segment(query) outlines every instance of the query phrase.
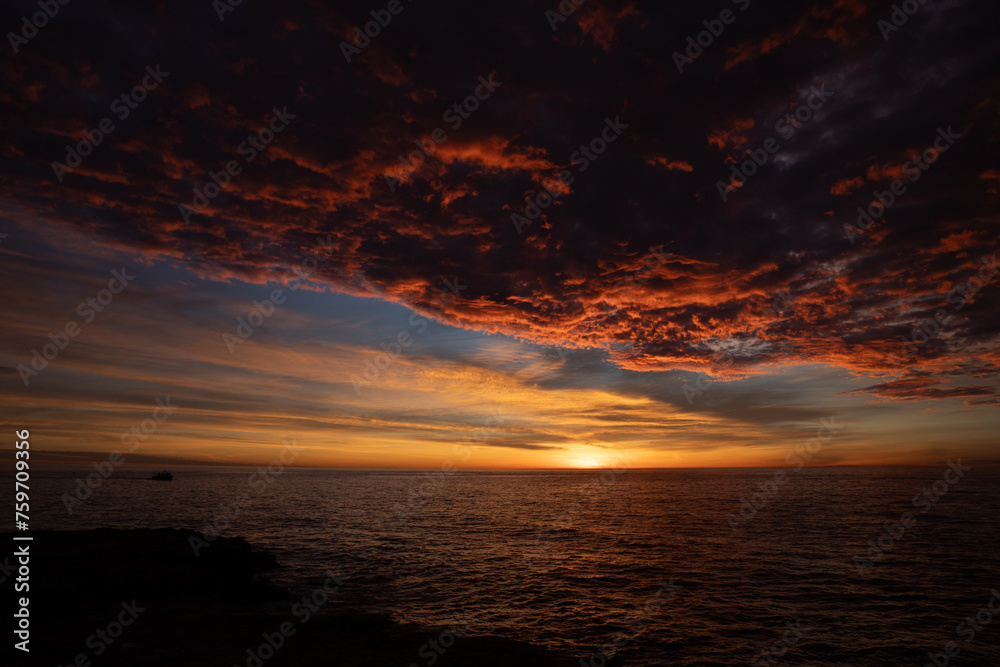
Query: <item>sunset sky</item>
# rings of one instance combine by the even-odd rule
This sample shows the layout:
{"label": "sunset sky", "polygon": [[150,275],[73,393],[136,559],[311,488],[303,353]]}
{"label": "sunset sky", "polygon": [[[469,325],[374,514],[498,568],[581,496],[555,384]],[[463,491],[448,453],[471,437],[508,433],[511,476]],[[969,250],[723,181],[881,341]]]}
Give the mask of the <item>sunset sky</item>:
{"label": "sunset sky", "polygon": [[[341,47],[385,3],[242,3],[221,15],[204,0],[178,3],[72,2],[2,60],[0,273],[5,301],[0,343],[4,427],[32,430],[32,449],[96,457],[124,448],[121,437],[168,398],[176,408],[127,459],[246,463],[269,462],[291,438],[303,448],[296,465],[437,468],[449,460],[460,468],[781,466],[830,419],[840,426],[808,465],[927,464],[954,458],[1000,462],[1000,286],[999,41],[985,1],[928,1],[896,31],[878,27],[892,15],[892,2],[586,2],[562,21],[556,0],[490,3],[400,2],[401,9],[363,49]],[[856,227],[859,215],[898,179],[905,188],[869,228]],[[17,31],[36,3],[6,2],[1,16],[4,32]],[[699,55],[690,45],[725,10],[732,19]],[[238,323],[280,288],[282,300],[243,333]],[[101,134],[101,141],[73,167],[66,150]],[[52,335],[66,346],[33,366]],[[757,155],[744,184],[730,177]],[[422,143],[421,164],[400,162]],[[930,333],[905,346],[920,323]]]}

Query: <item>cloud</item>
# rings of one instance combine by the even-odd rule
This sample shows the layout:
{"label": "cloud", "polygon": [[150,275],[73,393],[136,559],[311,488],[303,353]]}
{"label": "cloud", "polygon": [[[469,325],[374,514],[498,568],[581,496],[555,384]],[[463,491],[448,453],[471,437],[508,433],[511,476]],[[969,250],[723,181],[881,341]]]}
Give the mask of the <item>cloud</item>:
{"label": "cloud", "polygon": [[976,399],[975,404],[993,404],[1000,395],[996,387],[984,385],[974,386],[960,386],[942,387],[945,381],[932,379],[908,379],[878,384],[848,392],[848,394],[870,394],[895,401],[909,401],[972,397],[990,397],[986,399]]}
{"label": "cloud", "polygon": [[[705,371],[737,377],[801,363],[827,364],[865,374],[930,373],[941,379],[960,367],[991,375],[997,366],[997,280],[979,278],[999,239],[993,183],[997,100],[986,69],[990,54],[975,49],[973,3],[954,3],[947,31],[917,21],[886,44],[873,32],[869,3],[842,0],[830,8],[787,4],[727,26],[726,41],[679,77],[669,66],[669,45],[683,45],[688,17],[698,25],[704,9],[679,10],[648,3],[586,5],[576,18],[591,44],[553,36],[533,5],[506,4],[488,16],[478,7],[413,6],[348,65],[337,46],[359,15],[311,4],[295,8],[245,5],[225,23],[192,8],[129,9],[114,23],[102,11],[79,16],[79,23],[53,22],[29,49],[1,66],[8,81],[0,140],[5,210],[15,226],[45,220],[62,229],[189,270],[205,279],[262,283],[306,258],[319,237],[329,235],[340,249],[316,274],[316,283],[335,292],[371,296],[430,314],[447,279],[468,285],[461,298],[434,313],[444,323],[536,343],[599,351],[620,368],[635,371]],[[940,123],[951,123],[964,137],[854,246],[842,230],[869,202],[864,183],[885,189],[915,146],[926,146]],[[730,164],[775,135],[775,125],[811,86],[826,82],[837,93],[814,120],[780,141],[781,151],[723,204],[714,183],[728,178]],[[504,84],[392,192],[384,179],[421,137],[442,124],[442,113],[491,72]],[[51,168],[110,112],[110,103],[159,61],[171,75],[59,183]],[[943,307],[953,314],[945,334],[928,343],[905,367],[896,362],[901,339]],[[564,169],[575,179],[521,235],[509,219]],[[233,159],[243,168],[187,225],[177,210]],[[285,105],[298,117],[249,162],[239,147]],[[582,169],[578,151],[596,147],[605,118],[618,116],[630,127]],[[959,311],[947,302],[950,288],[980,279],[984,287]],[[654,247],[672,258],[656,268],[642,268]],[[445,22],[463,29],[442,37]],[[941,386],[927,397],[953,397]]]}

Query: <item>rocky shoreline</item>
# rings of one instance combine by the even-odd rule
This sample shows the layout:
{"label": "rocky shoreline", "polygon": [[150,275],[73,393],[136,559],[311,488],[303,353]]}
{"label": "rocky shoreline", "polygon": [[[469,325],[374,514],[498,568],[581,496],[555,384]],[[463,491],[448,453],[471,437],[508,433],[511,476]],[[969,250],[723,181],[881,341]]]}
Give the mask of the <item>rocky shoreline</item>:
{"label": "rocky shoreline", "polygon": [[[30,591],[14,594],[30,597],[30,655],[17,652],[15,665],[49,663],[61,666],[195,667],[370,666],[394,665],[398,667],[523,665],[570,666],[577,661],[531,644],[496,637],[467,635],[461,626],[446,626],[437,630],[405,628],[386,616],[353,611],[330,612],[323,603],[342,586],[350,587],[350,577],[332,573],[307,596],[296,596],[271,584],[265,573],[281,567],[273,555],[253,548],[244,538],[217,538],[196,558],[189,542],[206,538],[198,532],[184,529],[97,530],[34,532],[30,544]],[[16,558],[8,556],[6,578],[16,578]],[[12,533],[2,534],[7,545],[14,545]]]}

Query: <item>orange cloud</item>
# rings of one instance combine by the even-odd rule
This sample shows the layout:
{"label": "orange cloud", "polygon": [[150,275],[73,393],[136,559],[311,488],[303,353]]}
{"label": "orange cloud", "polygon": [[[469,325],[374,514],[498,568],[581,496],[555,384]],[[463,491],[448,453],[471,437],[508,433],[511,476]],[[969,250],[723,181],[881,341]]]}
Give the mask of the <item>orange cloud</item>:
{"label": "orange cloud", "polygon": [[846,178],[838,180],[830,189],[830,193],[836,195],[846,195],[863,187],[865,182],[864,178],[859,176],[854,178]]}
{"label": "orange cloud", "polygon": [[647,164],[655,166],[661,166],[669,170],[678,170],[688,172],[693,172],[693,167],[688,162],[681,160],[670,160],[667,158],[658,156],[647,159]]}
{"label": "orange cloud", "polygon": [[708,144],[723,150],[727,148],[738,148],[745,145],[748,140],[745,132],[755,126],[755,122],[753,118],[747,118],[745,119],[737,119],[732,122],[729,127],[710,133],[708,137]]}

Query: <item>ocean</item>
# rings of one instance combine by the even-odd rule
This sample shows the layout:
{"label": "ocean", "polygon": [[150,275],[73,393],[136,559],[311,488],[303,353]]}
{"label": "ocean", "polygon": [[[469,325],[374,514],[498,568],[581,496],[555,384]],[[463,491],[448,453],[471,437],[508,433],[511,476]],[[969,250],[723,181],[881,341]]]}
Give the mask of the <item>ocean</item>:
{"label": "ocean", "polygon": [[156,527],[204,529],[215,524],[222,535],[239,536],[276,555],[282,567],[268,576],[293,591],[310,591],[332,572],[346,579],[330,606],[390,613],[399,623],[431,628],[460,628],[466,634],[504,636],[544,646],[578,657],[581,665],[603,665],[614,655],[622,665],[933,665],[933,655],[951,665],[1000,665],[1000,467],[940,464],[936,467],[521,471],[342,470],[286,468],[274,474],[243,467],[173,467],[173,482],[147,481],[151,469],[122,467],[83,500],[73,497],[76,481],[94,470],[86,467],[35,467],[32,472],[32,528],[44,530]]}

